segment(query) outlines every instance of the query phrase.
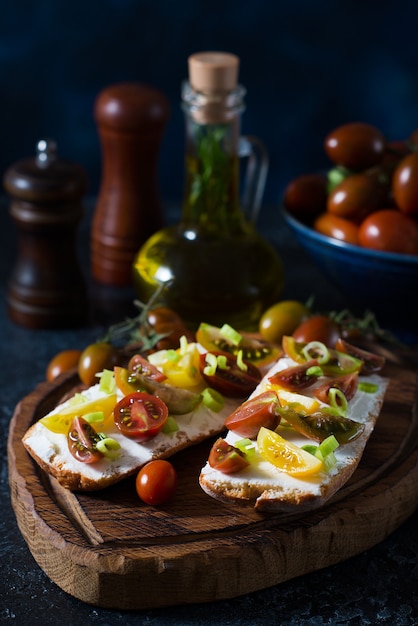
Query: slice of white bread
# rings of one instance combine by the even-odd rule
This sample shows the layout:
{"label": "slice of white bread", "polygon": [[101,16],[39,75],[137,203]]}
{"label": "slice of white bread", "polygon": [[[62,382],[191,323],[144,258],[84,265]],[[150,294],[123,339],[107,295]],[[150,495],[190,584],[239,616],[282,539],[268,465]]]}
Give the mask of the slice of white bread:
{"label": "slice of white bread", "polygon": [[[225,418],[241,401],[236,399],[227,398],[221,411],[215,412],[201,403],[191,412],[174,416],[179,429],[169,434],[162,432],[146,442],[139,443],[122,435],[112,421],[110,426],[105,429],[106,434],[120,443],[119,456],[111,461],[105,457],[96,463],[88,464],[76,460],[69,451],[66,434],[56,433],[45,427],[42,421],[38,421],[29,428],[22,440],[25,448],[42,469],[56,478],[61,485],[73,491],[96,491],[109,486],[137,472],[143,465],[152,460],[167,458],[180,451],[222,431]],[[105,395],[97,384],[81,393],[88,401]],[[68,399],[48,414],[59,413],[62,406],[68,406],[72,399]]]}
{"label": "slice of white bread", "polygon": [[[359,376],[360,381],[377,384],[377,391],[373,393],[358,390],[348,405],[347,417],[365,425],[361,435],[351,442],[339,446],[335,452],[337,463],[329,472],[321,472],[304,479],[293,477],[264,460],[257,451],[247,468],[234,474],[226,474],[212,468],[207,461],[200,474],[199,481],[202,488],[209,495],[220,500],[253,505],[257,510],[264,511],[296,512],[314,509],[321,506],[345,484],[358,466],[367,442],[372,432],[381,409],[388,381],[377,374],[369,376]],[[255,397],[268,387],[268,378],[278,371],[296,363],[287,358],[281,358],[265,376],[251,397]],[[279,426],[277,431],[282,437],[291,441],[300,447],[308,443],[316,443],[297,433],[292,428]],[[229,430],[225,438],[232,446],[242,437]],[[307,390],[305,394],[311,396],[312,392]]]}

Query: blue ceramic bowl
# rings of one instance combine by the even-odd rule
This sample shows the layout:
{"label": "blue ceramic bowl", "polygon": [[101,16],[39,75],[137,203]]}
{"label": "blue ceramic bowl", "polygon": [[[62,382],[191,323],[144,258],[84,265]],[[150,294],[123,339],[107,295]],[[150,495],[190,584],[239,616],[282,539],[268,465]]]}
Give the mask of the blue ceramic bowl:
{"label": "blue ceramic bowl", "polygon": [[393,326],[406,325],[418,327],[418,307],[416,303],[418,292],[418,256],[395,253],[385,253],[345,243],[323,235],[297,220],[285,210],[283,210],[284,219],[300,244],[327,278],[347,297],[348,302],[364,309],[370,309],[375,313],[379,320],[390,321]]}

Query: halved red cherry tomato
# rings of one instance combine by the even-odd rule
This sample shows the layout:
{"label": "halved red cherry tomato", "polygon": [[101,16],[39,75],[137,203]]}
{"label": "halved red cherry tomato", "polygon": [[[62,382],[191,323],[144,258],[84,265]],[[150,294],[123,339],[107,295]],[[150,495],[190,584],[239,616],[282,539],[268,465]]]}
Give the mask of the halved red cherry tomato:
{"label": "halved red cherry tomato", "polygon": [[249,462],[247,461],[243,452],[223,439],[219,437],[211,449],[208,460],[210,466],[214,469],[226,474],[230,474],[238,472],[242,470],[249,465]]}
{"label": "halved red cherry tomato", "polygon": [[257,384],[261,381],[262,375],[259,369],[254,365],[248,361],[244,361],[244,369],[239,366],[236,357],[222,352],[210,352],[216,357],[224,357],[226,366],[224,367],[217,367],[214,374],[208,374],[204,372],[207,365],[206,356],[207,352],[200,355],[200,367],[201,375],[210,387],[228,397],[242,397],[249,396],[252,391],[256,388]]}
{"label": "halved red cherry tomato", "polygon": [[168,418],[168,410],[167,406],[160,398],[144,392],[135,392],[126,396],[119,401],[114,410],[114,420],[117,427],[123,435],[138,441],[144,441],[155,437],[163,428]]}
{"label": "halved red cherry tomato", "polygon": [[262,338],[258,338],[246,333],[239,333],[241,340],[236,344],[221,332],[221,328],[205,323],[201,323],[196,333],[196,340],[209,352],[222,352],[237,356],[240,351],[244,360],[249,362],[258,367],[270,364],[277,360],[279,353],[279,348],[269,341]]}
{"label": "halved red cherry tomato", "polygon": [[279,424],[280,418],[277,411],[279,405],[279,401],[275,390],[268,390],[253,398],[249,399],[238,407],[233,413],[229,415],[225,422],[225,426],[230,430],[238,434],[244,438],[253,438],[257,436],[259,429],[263,426],[271,430],[275,430]]}
{"label": "halved red cherry tomato", "polygon": [[68,448],[73,457],[78,461],[89,464],[94,463],[102,459],[103,457],[102,453],[96,449],[96,445],[100,438],[91,424],[82,417],[75,417],[72,422],[67,436]]}
{"label": "halved red cherry tomato", "polygon": [[361,360],[363,363],[361,367],[361,373],[366,375],[378,372],[382,370],[386,361],[385,356],[376,354],[364,349],[362,349],[352,345],[342,338],[337,341],[336,348],[338,351],[343,352]]}
{"label": "halved red cherry tomato", "polygon": [[146,464],[138,473],[136,479],[136,490],[141,500],[150,505],[160,505],[171,499],[175,494],[178,480],[176,471],[172,464],[168,461],[164,460],[154,460]]}
{"label": "halved red cherry tomato", "polygon": [[128,370],[134,373],[138,373],[146,377],[156,381],[160,382],[166,379],[166,375],[144,357],[140,354],[136,354],[130,358],[128,365]]}
{"label": "halved red cherry tomato", "polygon": [[309,387],[314,384],[322,373],[321,369],[318,365],[318,361],[315,359],[311,359],[305,363],[289,367],[275,373],[273,376],[269,377],[269,382],[274,385],[278,385],[283,388],[290,391],[298,391]]}
{"label": "halved red cherry tomato", "polygon": [[332,388],[337,389],[343,393],[347,401],[351,400],[354,396],[358,387],[358,373],[352,373],[328,380],[313,390],[315,397],[325,404],[329,404],[329,393]]}
{"label": "halved red cherry tomato", "polygon": [[132,372],[126,368],[118,366],[115,366],[113,369],[115,378],[115,382],[118,389],[125,395],[127,395],[143,390],[143,387]]}

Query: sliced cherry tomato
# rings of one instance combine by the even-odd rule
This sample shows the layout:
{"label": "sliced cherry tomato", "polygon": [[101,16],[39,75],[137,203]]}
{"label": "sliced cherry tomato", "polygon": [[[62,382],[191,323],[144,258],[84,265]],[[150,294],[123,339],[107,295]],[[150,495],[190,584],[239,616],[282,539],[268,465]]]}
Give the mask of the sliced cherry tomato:
{"label": "sliced cherry tomato", "polygon": [[384,366],[386,361],[385,357],[357,347],[351,344],[342,338],[337,341],[336,348],[337,350],[345,353],[362,360],[361,373],[367,375],[381,371]]}
{"label": "sliced cherry tomato", "polygon": [[318,366],[318,362],[315,358],[302,364],[289,367],[277,372],[267,380],[273,385],[277,385],[289,391],[299,391],[308,388],[314,384],[322,373],[322,369]]}
{"label": "sliced cherry tomato", "polygon": [[262,427],[259,432],[257,439],[257,443],[258,449],[262,457],[280,470],[292,476],[299,477],[308,476],[320,472],[323,468],[323,464],[321,460],[281,437],[278,433]]}
{"label": "sliced cherry tomato", "polygon": [[78,364],[82,351],[77,349],[68,349],[60,352],[54,356],[48,364],[46,372],[46,381],[53,381],[56,377],[69,370],[75,368]]}
{"label": "sliced cherry tomato", "polygon": [[105,369],[113,369],[114,365],[116,365],[119,359],[119,352],[112,344],[105,342],[97,342],[86,347],[81,354],[78,365],[78,373],[81,381],[89,387],[98,381],[96,375]]}
{"label": "sliced cherry tomato", "polygon": [[210,466],[214,469],[226,474],[230,474],[238,472],[246,468],[249,464],[245,457],[244,453],[240,450],[232,445],[222,438],[218,438],[211,449],[208,460]]}
{"label": "sliced cherry tomato", "polygon": [[334,347],[341,333],[339,325],[331,318],[325,315],[313,315],[299,325],[292,334],[292,335],[297,342],[306,343],[313,341],[319,341],[330,347]]}
{"label": "sliced cherry tomato", "polygon": [[78,461],[89,464],[94,463],[102,459],[103,457],[102,453],[97,450],[96,445],[100,439],[97,433],[91,424],[86,421],[83,417],[75,417],[72,422],[67,436],[68,448],[73,457]]}
{"label": "sliced cherry tomato", "polygon": [[178,480],[176,470],[170,462],[165,460],[154,460],[146,464],[138,473],[136,479],[136,491],[141,500],[148,504],[157,506],[163,504],[174,497],[176,491]]}
{"label": "sliced cherry tomato", "polygon": [[[249,396],[261,380],[262,375],[259,369],[254,365],[247,361],[243,362],[243,368],[237,363],[237,358],[232,355],[220,351],[200,354],[200,371],[202,376],[209,386],[228,397],[244,397]],[[204,373],[207,366],[207,354],[222,358],[225,362],[225,367],[218,366],[213,374]]]}
{"label": "sliced cherry tomato", "polygon": [[138,441],[144,441],[155,437],[163,428],[168,418],[168,409],[166,404],[159,398],[150,394],[142,392],[135,392],[126,396],[119,401],[114,410],[114,419],[117,427],[123,435]]}
{"label": "sliced cherry tomato", "polygon": [[127,369],[134,373],[138,373],[145,377],[150,378],[159,382],[163,381],[166,377],[164,373],[162,372],[146,358],[139,354],[136,354],[131,357],[129,361]]}
{"label": "sliced cherry tomato", "polygon": [[331,379],[330,379],[314,389],[313,393],[317,399],[326,404],[329,404],[329,393],[331,389],[337,389],[343,393],[347,401],[351,400],[354,396],[358,387],[358,372],[354,373],[348,374]]}
{"label": "sliced cherry tomato", "polygon": [[117,387],[125,396],[139,391],[143,391],[144,387],[136,377],[134,373],[128,369],[119,366],[115,366],[114,369],[115,382]]}
{"label": "sliced cherry tomato", "polygon": [[47,428],[53,432],[67,434],[73,419],[78,416],[81,417],[89,413],[103,412],[104,421],[100,424],[102,429],[106,422],[110,417],[117,402],[116,394],[111,394],[100,398],[76,402],[71,402],[65,407],[56,412],[41,418],[40,422]]}
{"label": "sliced cherry tomato", "polygon": [[345,417],[333,413],[325,409],[321,409],[312,414],[304,414],[296,411],[290,406],[280,408],[280,415],[296,430],[307,437],[319,441],[324,441],[329,435],[334,435],[339,444],[347,443],[356,439],[364,430],[364,425]]}
{"label": "sliced cherry tomato", "polygon": [[176,349],[164,350],[160,350],[150,355],[149,358],[153,364],[162,369],[167,383],[177,387],[185,388],[194,387],[202,383],[202,379],[199,366],[200,355],[196,342],[191,342],[186,345]]}
{"label": "sliced cherry tomato", "polygon": [[[325,376],[332,376],[334,377],[360,371],[363,364],[362,360],[343,352],[338,351],[333,348],[328,348],[328,360],[324,363],[322,361],[320,366]],[[282,343],[284,352],[293,360],[299,364],[303,364],[308,360],[303,351],[307,343],[296,341],[294,337],[284,336]],[[316,357],[313,353],[311,357]]]}
{"label": "sliced cherry tomato", "polygon": [[230,430],[245,438],[252,438],[256,437],[261,426],[274,430],[277,428],[280,420],[277,410],[279,403],[277,395],[274,390],[268,390],[248,400],[239,406],[233,413],[229,415],[225,422],[225,426]]}
{"label": "sliced cherry tomato", "polygon": [[205,323],[201,323],[196,333],[196,340],[209,352],[222,352],[236,356],[241,352],[244,360],[253,364],[259,367],[270,364],[277,360],[280,351],[277,346],[266,340],[257,338],[247,333],[239,333],[241,338],[239,342],[235,343],[221,332],[221,328]]}

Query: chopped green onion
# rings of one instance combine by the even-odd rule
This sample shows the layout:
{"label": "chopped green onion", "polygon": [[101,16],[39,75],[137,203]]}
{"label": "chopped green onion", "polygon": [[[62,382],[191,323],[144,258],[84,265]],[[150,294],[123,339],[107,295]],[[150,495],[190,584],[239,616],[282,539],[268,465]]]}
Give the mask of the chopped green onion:
{"label": "chopped green onion", "polygon": [[162,432],[166,434],[170,434],[175,432],[179,430],[179,427],[177,421],[171,416],[169,416],[163,428],[162,427]]}
{"label": "chopped green onion", "polygon": [[361,391],[368,393],[376,393],[378,389],[378,385],[374,383],[366,382],[362,381],[358,383],[358,389]]}
{"label": "chopped green onion", "polygon": [[209,388],[205,388],[202,393],[202,400],[204,405],[211,410],[215,412],[219,412],[223,408],[224,404],[224,398],[221,393],[213,389]]}
{"label": "chopped green onion", "polygon": [[234,446],[244,453],[249,460],[254,455],[256,451],[255,442],[247,438],[243,438],[235,442]]}
{"label": "chopped green onion", "polygon": [[239,345],[242,339],[242,338],[241,334],[228,324],[224,324],[220,329],[220,333],[224,338],[228,340],[233,344],[237,346]]}
{"label": "chopped green onion", "polygon": [[184,355],[187,351],[189,344],[189,343],[186,336],[184,335],[183,334],[180,338],[179,347],[179,351],[181,355]]}
{"label": "chopped green onion", "polygon": [[114,392],[116,387],[116,384],[114,376],[114,371],[106,369],[97,375],[100,377],[100,382],[99,386],[100,390],[106,393],[110,394]]}
{"label": "chopped green onion", "polygon": [[96,423],[103,422],[104,420],[104,412],[102,411],[97,411],[95,412],[88,413],[84,415],[83,416],[84,419],[91,424]]}
{"label": "chopped green onion", "polygon": [[71,406],[84,403],[88,401],[87,400],[86,396],[78,392],[74,394],[74,396],[69,399],[68,404]]}
{"label": "chopped green onion", "polygon": [[308,360],[313,358],[317,359],[319,364],[325,364],[329,361],[330,355],[329,350],[325,344],[319,341],[310,341],[303,347],[302,352],[306,359]]}
{"label": "chopped green onion", "polygon": [[246,371],[248,370],[248,366],[243,360],[243,351],[241,350],[239,350],[237,354],[237,365],[241,371]]}
{"label": "chopped green onion", "polygon": [[306,444],[300,447],[302,448],[302,449],[311,454],[315,457],[318,450],[318,446],[313,444]]}
{"label": "chopped green onion", "polygon": [[319,377],[322,376],[323,372],[322,368],[319,366],[313,366],[311,367],[310,367],[306,370],[306,374],[310,376],[315,376]]}
{"label": "chopped green onion", "polygon": [[336,409],[339,411],[340,415],[345,416],[347,412],[348,403],[345,394],[339,389],[335,387],[330,387],[328,395],[331,407]]}
{"label": "chopped green onion", "polygon": [[216,357],[217,361],[217,367],[218,367],[225,370],[230,368],[229,367],[227,361],[227,357],[224,355],[219,355]]}
{"label": "chopped green onion", "polygon": [[339,444],[337,440],[334,435],[330,435],[324,440],[320,443],[319,448],[319,449],[324,458],[325,457],[332,452],[334,452],[339,446]]}
{"label": "chopped green onion", "polygon": [[100,440],[96,444],[96,449],[109,459],[116,459],[119,455],[120,444],[114,439],[106,436],[104,433],[99,433]]}
{"label": "chopped green onion", "polygon": [[207,353],[205,357],[205,361],[207,364],[204,369],[203,371],[205,375],[211,376],[215,374],[217,368],[218,362],[215,354],[209,353]]}
{"label": "chopped green onion", "polygon": [[179,353],[176,350],[172,349],[168,349],[166,352],[166,357],[167,361],[174,363],[178,361],[179,361],[180,357]]}

